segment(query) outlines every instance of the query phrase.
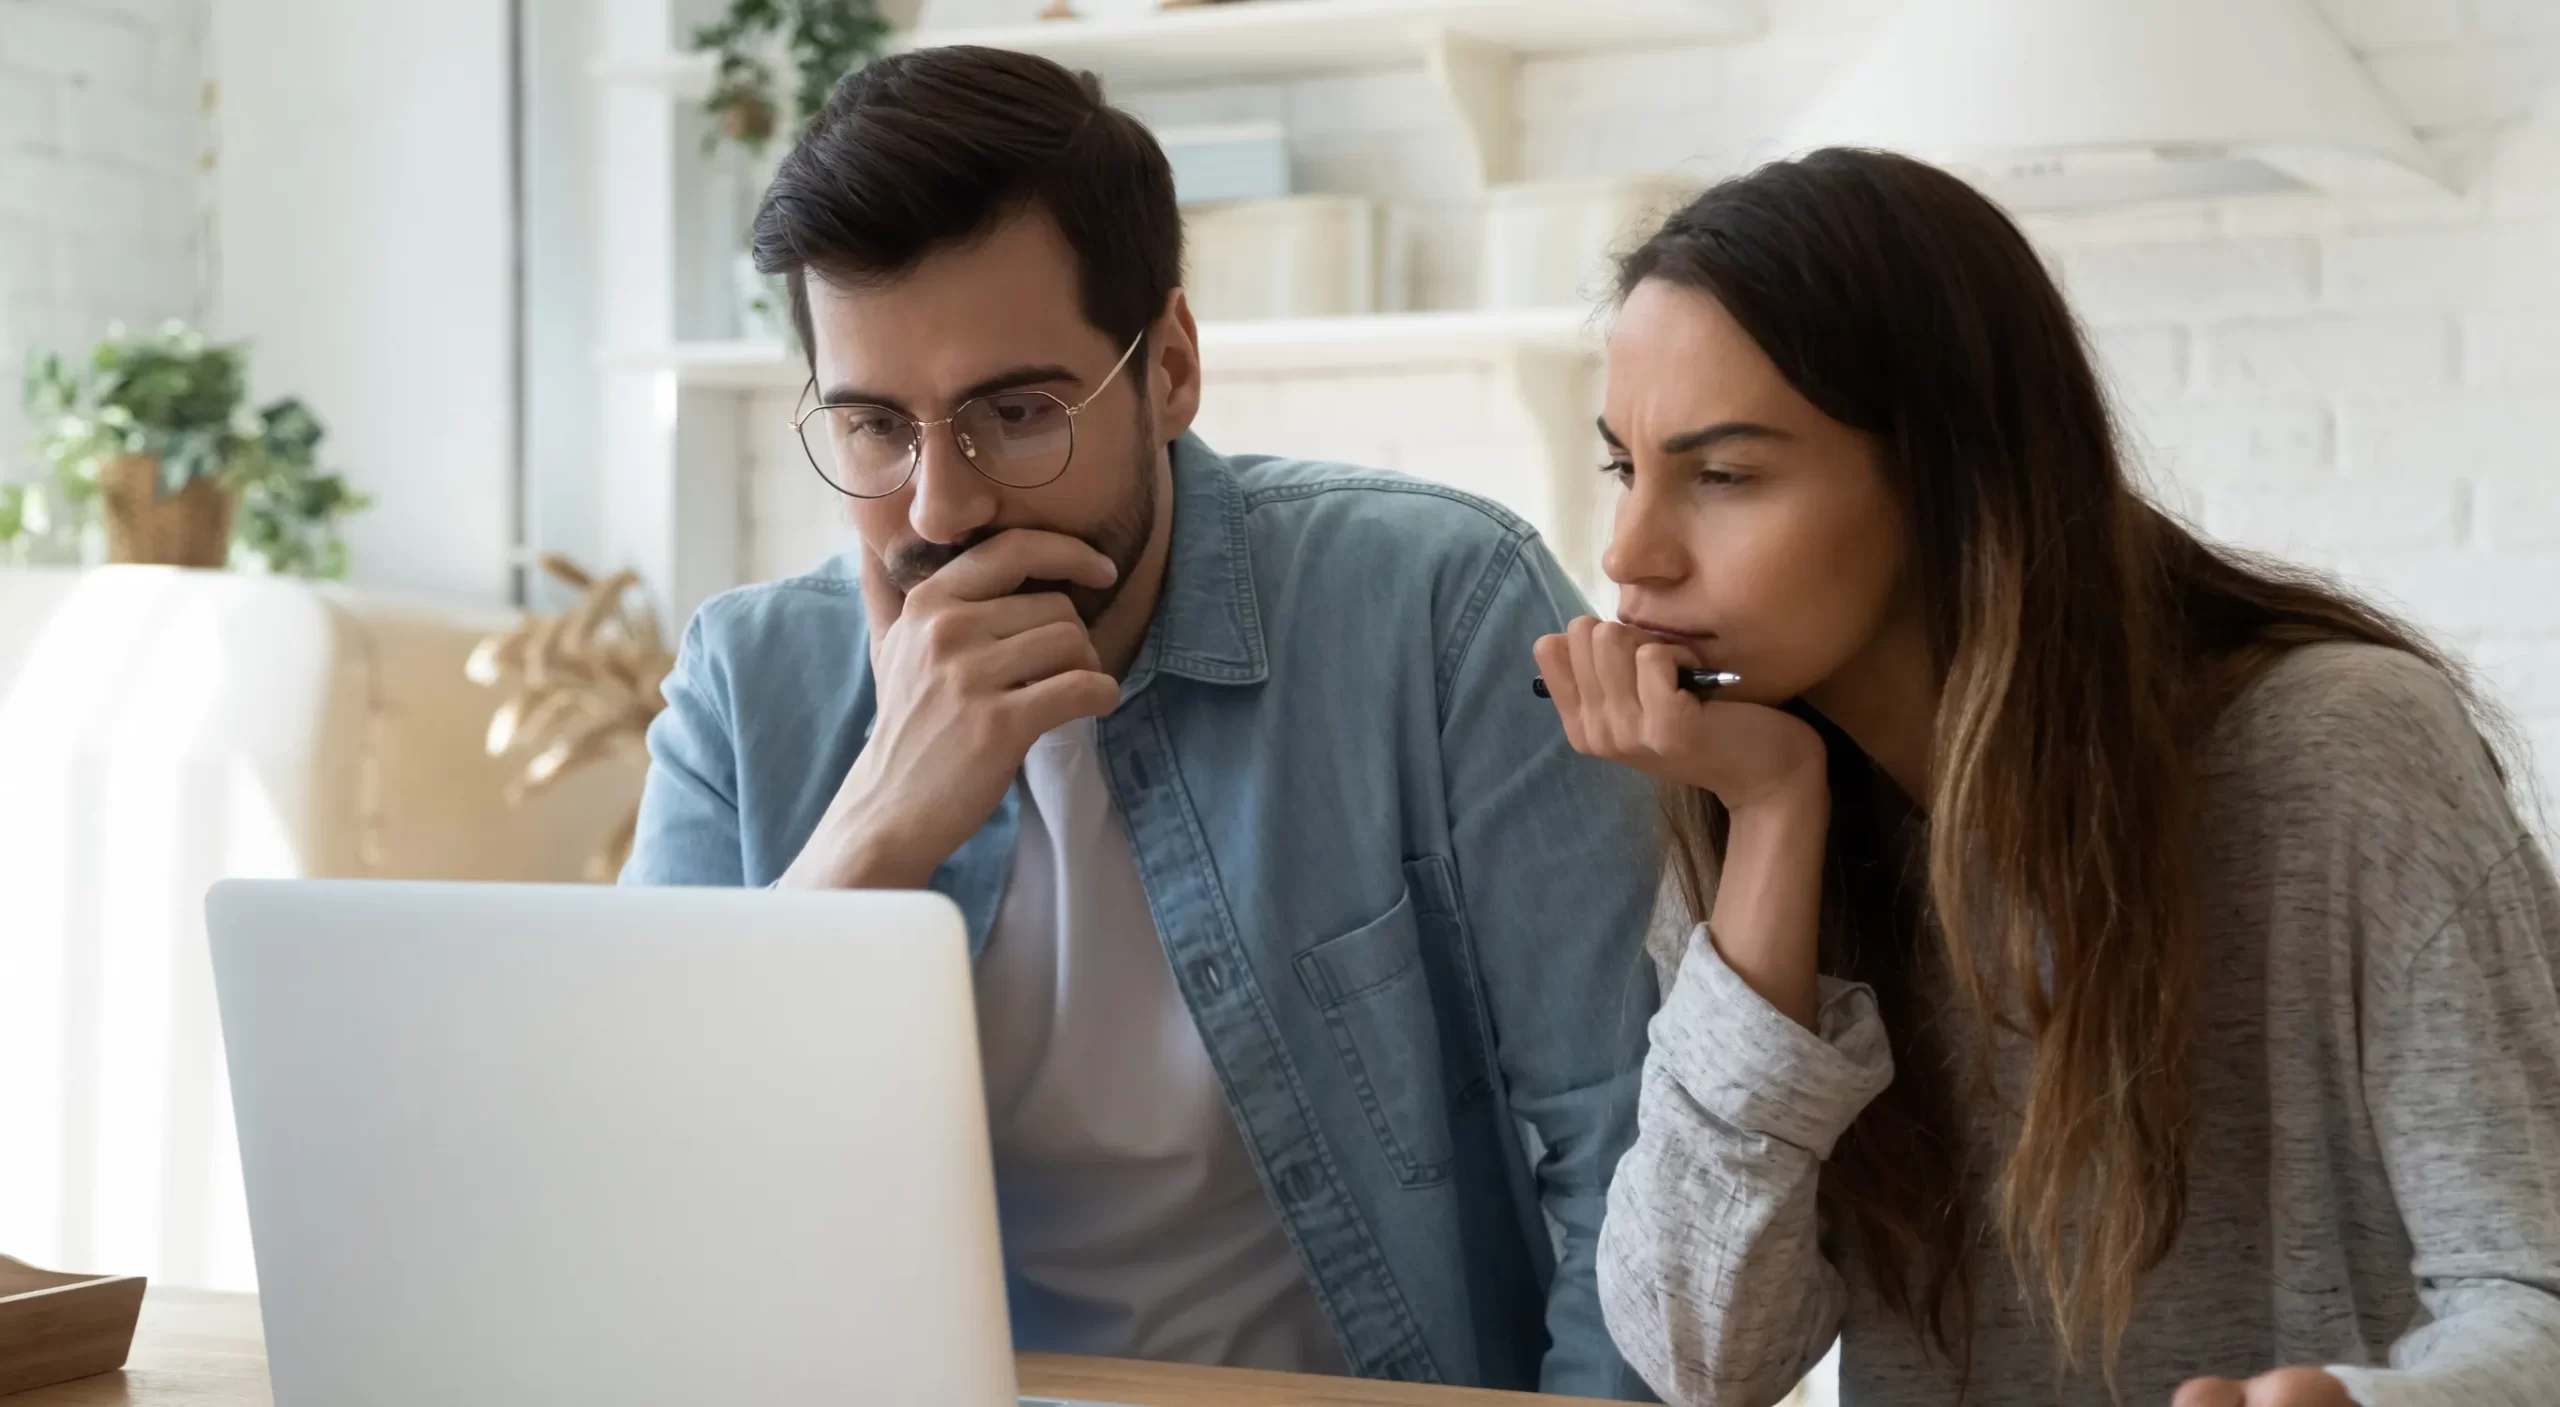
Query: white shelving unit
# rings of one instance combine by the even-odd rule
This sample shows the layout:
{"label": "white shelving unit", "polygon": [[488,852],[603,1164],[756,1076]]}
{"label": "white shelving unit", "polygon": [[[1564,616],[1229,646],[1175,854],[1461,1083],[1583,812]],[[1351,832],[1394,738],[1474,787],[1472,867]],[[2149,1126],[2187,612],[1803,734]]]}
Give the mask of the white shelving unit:
{"label": "white shelving unit", "polygon": [[1126,19],[1048,21],[1022,25],[918,34],[913,45],[974,44],[1033,52],[1101,75],[1109,89],[1189,86],[1421,63],[1467,133],[1480,184],[1513,179],[1517,167],[1516,78],[1524,55],[1591,52],[1651,45],[1727,42],[1755,36],[1762,24],[1757,0],[1262,0],[1258,3],[1195,6]]}
{"label": "white shelving unit", "polygon": [[691,52],[657,51],[642,54],[599,57],[589,65],[590,76],[609,86],[659,90],[674,100],[697,103],[709,95],[717,67],[713,55]]}
{"label": "white shelving unit", "polygon": [[[1016,25],[919,31],[904,40],[905,48],[966,44],[1036,53],[1099,74],[1110,89],[1191,86],[1420,64],[1468,134],[1480,182],[1510,180],[1518,165],[1514,96],[1519,61],[1527,55],[1583,53],[1648,46],[1730,42],[1754,37],[1763,26],[1759,0],[1257,0],[1165,10],[1143,17],[1044,21]],[[715,70],[709,56],[658,52],[599,61],[594,71],[606,81],[662,88],[677,97],[698,101],[709,92]]]}
{"label": "white shelving unit", "polygon": [[[1578,53],[1651,45],[1720,42],[1752,37],[1762,28],[1762,15],[1753,0],[1270,0],[1172,9],[1137,18],[1081,19],[918,31],[900,41],[906,49],[966,43],[1036,53],[1132,86],[1176,86],[1405,65],[1423,61],[1433,34],[1447,32],[1514,53]],[[709,92],[715,66],[708,55],[672,52],[597,60],[591,71],[606,81],[663,87],[681,97],[699,99]]]}
{"label": "white shelving unit", "polygon": [[787,388],[806,378],[799,361],[785,345],[755,340],[721,340],[679,343],[660,348],[607,355],[605,364],[614,370],[671,375],[677,388],[764,392]]}
{"label": "white shelving unit", "polygon": [[[1452,365],[1497,365],[1523,353],[1589,357],[1599,352],[1599,330],[1592,309],[1571,307],[1515,311],[1420,313],[1337,318],[1210,322],[1200,324],[1201,354],[1216,372],[1275,373],[1310,371],[1344,372]],[[726,340],[685,343],[607,358],[609,366],[622,370],[672,374],[679,388],[769,391],[797,386],[807,376],[799,358],[785,345],[759,341]]]}
{"label": "white shelving unit", "polygon": [[1511,52],[1563,53],[1738,39],[1756,33],[1762,20],[1749,0],[1279,0],[1275,3],[1202,5],[1122,19],[1045,21],[1022,25],[918,34],[912,44],[971,43],[1037,53],[1137,86],[1163,86],[1417,62],[1435,33],[1455,34]]}
{"label": "white shelving unit", "polygon": [[[686,270],[725,253],[702,223],[699,165],[684,110],[707,94],[714,71],[710,59],[676,50],[692,0],[620,0],[606,9],[604,52],[588,65],[601,90],[601,228],[607,230],[601,447],[615,477],[607,489],[609,544],[660,587],[677,616],[743,576],[737,450],[744,396],[794,388],[803,377],[796,356],[772,342],[696,339],[677,305]],[[1143,17],[917,31],[900,42],[906,47],[972,44],[1034,52],[1100,74],[1115,92],[1420,66],[1469,141],[1479,185],[1515,179],[1519,149],[1514,99],[1520,62],[1530,56],[1739,41],[1760,32],[1762,0],[1244,0],[1160,11]],[[1589,309],[1559,308],[1202,324],[1202,353],[1215,372],[1353,374],[1461,364],[1492,369],[1555,465],[1553,538],[1572,568],[1581,534],[1566,481],[1579,482],[1599,337]]]}
{"label": "white shelving unit", "polygon": [[1585,307],[1515,311],[1415,313],[1355,317],[1202,323],[1200,330],[1203,359],[1212,368],[1225,371],[1278,372],[1313,370],[1352,372],[1424,365],[1499,364],[1524,353],[1592,357],[1601,350],[1595,314]]}

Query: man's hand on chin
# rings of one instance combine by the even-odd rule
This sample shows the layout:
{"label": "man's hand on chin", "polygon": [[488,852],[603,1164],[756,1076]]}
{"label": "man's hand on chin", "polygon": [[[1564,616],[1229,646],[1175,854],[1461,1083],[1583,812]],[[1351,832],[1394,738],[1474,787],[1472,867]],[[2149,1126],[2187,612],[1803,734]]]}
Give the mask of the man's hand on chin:
{"label": "man's hand on chin", "polygon": [[1052,580],[1102,589],[1118,576],[1108,557],[1074,537],[1022,528],[997,534],[963,552],[901,597],[875,555],[863,552],[863,599],[869,622],[878,710],[871,737],[778,888],[923,888],[936,868],[993,814],[1036,738],[1076,718],[1105,715],[1119,704],[1119,681],[1101,668],[1090,634],[1066,594],[1021,591],[1027,581]]}

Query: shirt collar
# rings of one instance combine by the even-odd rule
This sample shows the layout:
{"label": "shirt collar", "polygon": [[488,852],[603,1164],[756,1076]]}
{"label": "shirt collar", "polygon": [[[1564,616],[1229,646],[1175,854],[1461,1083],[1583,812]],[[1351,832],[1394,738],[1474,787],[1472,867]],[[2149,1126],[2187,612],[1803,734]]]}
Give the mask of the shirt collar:
{"label": "shirt collar", "polygon": [[1249,554],[1243,493],[1230,464],[1195,435],[1187,433],[1171,447],[1173,508],[1169,554],[1155,614],[1137,659],[1123,684],[1122,699],[1133,697],[1158,672],[1213,684],[1254,684],[1268,678],[1268,660]]}

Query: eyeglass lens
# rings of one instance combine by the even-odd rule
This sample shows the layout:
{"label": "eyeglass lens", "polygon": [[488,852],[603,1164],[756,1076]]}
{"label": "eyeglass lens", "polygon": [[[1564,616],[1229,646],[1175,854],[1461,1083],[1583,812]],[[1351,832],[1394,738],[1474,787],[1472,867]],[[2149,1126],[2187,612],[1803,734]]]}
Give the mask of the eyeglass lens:
{"label": "eyeglass lens", "polygon": [[[1001,485],[1029,488],[1048,484],[1063,473],[1073,449],[1073,419],[1065,403],[1045,392],[1024,391],[980,397],[961,405],[949,427],[960,449],[977,470]],[[857,497],[879,497],[896,491],[912,473],[920,451],[917,422],[894,410],[874,405],[824,406],[803,421],[800,435],[813,465],[837,490]]]}

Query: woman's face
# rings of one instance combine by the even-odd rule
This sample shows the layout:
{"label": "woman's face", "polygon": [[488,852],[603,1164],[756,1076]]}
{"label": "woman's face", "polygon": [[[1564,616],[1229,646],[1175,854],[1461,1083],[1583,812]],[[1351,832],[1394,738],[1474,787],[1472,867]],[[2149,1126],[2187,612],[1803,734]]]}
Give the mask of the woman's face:
{"label": "woman's face", "polygon": [[1869,437],[1824,415],[1792,387],[1749,335],[1709,293],[1649,278],[1627,297],[1610,339],[1604,433],[1622,491],[1602,569],[1619,588],[1620,620],[1691,647],[1703,666],[1740,673],[1730,698],[1773,704],[1809,694],[1851,665],[1879,638],[1898,607],[1905,555],[1901,517]]}

